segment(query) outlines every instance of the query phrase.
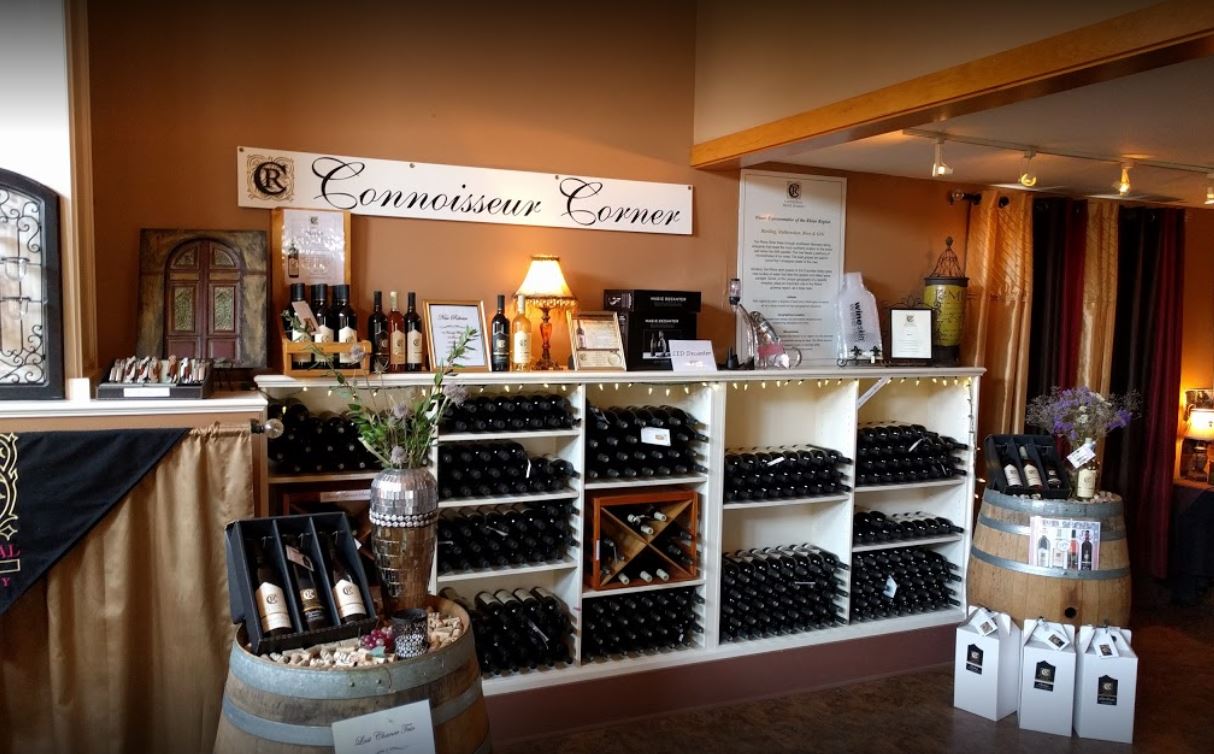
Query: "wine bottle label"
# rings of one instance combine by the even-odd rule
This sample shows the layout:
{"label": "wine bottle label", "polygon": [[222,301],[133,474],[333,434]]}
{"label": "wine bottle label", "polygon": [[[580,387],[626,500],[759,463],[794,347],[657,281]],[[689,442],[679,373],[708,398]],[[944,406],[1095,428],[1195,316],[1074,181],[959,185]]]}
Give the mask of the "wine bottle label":
{"label": "wine bottle label", "polygon": [[316,588],[302,588],[299,593],[303,609],[305,613],[311,613],[315,611],[323,611],[323,608],[319,600]]}
{"label": "wine bottle label", "polygon": [[[346,326],[340,329],[337,335],[338,341],[344,343],[352,343],[357,341],[357,332],[354,328]],[[360,361],[353,358],[347,353],[343,353],[340,357],[341,364],[356,364]]]}
{"label": "wine bottle label", "polygon": [[1004,468],[1004,473],[1007,485],[1010,487],[1017,487],[1024,486],[1018,470],[1014,464],[1008,463]]}
{"label": "wine bottle label", "polygon": [[301,342],[307,340],[307,335],[306,331],[292,329],[291,334],[291,338],[292,342]]}
{"label": "wine bottle label", "polygon": [[507,358],[509,353],[509,338],[504,334],[497,334],[492,339],[492,353],[495,358]]}
{"label": "wine bottle label", "polygon": [[334,342],[334,330],[328,326],[322,325],[314,331],[313,338],[314,342],[319,343],[330,343]]}
{"label": "wine bottle label", "polygon": [[1088,499],[1094,497],[1096,492],[1096,480],[1097,476],[1095,468],[1087,467],[1080,470],[1078,474],[1076,497],[1082,499]]}
{"label": "wine bottle label", "polygon": [[256,594],[259,614],[263,631],[268,632],[280,629],[290,630],[292,626],[287,609],[284,591],[279,587],[264,581],[257,589]]}
{"label": "wine bottle label", "polygon": [[1029,487],[1042,487],[1042,480],[1037,468],[1030,463],[1025,465],[1024,470],[1024,477]]}
{"label": "wine bottle label", "polygon": [[652,427],[643,427],[641,430],[641,443],[670,447],[671,445],[671,438],[669,430]]}
{"label": "wine bottle label", "polygon": [[360,592],[356,585],[345,579],[337,581],[333,588],[334,599],[337,604],[339,613],[343,619],[356,615],[366,616],[366,609]]}
{"label": "wine bottle label", "polygon": [[519,363],[526,363],[530,362],[531,356],[531,339],[530,332],[524,331],[520,331],[513,334],[512,361]]}
{"label": "wine bottle label", "polygon": [[421,364],[423,357],[422,345],[423,347],[422,335],[420,331],[412,331],[407,334],[407,352],[406,354],[407,362],[411,364]]}
{"label": "wine bottle label", "polygon": [[399,329],[390,333],[390,363],[394,365],[403,365],[406,361],[406,344],[405,333]]}

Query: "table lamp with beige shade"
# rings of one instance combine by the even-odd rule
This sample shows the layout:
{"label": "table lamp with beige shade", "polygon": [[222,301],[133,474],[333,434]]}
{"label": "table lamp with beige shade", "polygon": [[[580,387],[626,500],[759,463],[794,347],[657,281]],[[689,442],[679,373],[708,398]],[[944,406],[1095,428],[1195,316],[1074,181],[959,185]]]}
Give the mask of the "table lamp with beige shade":
{"label": "table lamp with beige shade", "polygon": [[550,314],[551,309],[572,309],[576,304],[577,300],[568,286],[560,266],[559,256],[533,255],[526,276],[516,293],[525,297],[527,302],[541,311],[540,331],[542,343],[542,357],[534,364],[537,370],[556,370],[558,366],[552,359],[550,353],[550,340],[552,329]]}
{"label": "table lamp with beige shade", "polygon": [[1208,481],[1210,476],[1207,470],[1207,450],[1209,443],[1214,442],[1214,408],[1192,408],[1189,412],[1188,426],[1185,435],[1186,441],[1192,441],[1192,466],[1188,476],[1196,480]]}

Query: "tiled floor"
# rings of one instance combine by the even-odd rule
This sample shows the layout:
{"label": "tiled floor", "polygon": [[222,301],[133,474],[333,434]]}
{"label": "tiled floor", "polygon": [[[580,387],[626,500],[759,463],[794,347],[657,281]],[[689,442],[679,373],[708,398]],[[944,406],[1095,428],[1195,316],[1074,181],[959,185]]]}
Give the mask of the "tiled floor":
{"label": "tiled floor", "polygon": [[649,754],[772,754],[776,752],[864,752],[868,754],[927,752],[1020,752],[1042,754],[1061,752],[1214,752],[1214,606],[1182,608],[1165,606],[1137,609],[1133,644],[1141,657],[1134,747],[1018,730],[1015,715],[996,723],[953,709],[951,668],[946,668],[780,698],[656,717],[497,748],[498,754],[619,754],[635,752]]}

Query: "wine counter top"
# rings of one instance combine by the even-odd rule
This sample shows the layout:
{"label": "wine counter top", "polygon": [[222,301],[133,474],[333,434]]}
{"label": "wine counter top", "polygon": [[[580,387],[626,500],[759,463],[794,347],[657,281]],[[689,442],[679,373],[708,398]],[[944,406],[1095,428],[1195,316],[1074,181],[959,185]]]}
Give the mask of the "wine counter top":
{"label": "wine counter top", "polygon": [[[457,374],[453,381],[476,384],[492,385],[595,384],[633,383],[638,384],[661,384],[699,382],[742,383],[812,380],[867,379],[949,379],[979,376],[985,371],[981,368],[969,367],[862,367],[846,368],[823,366],[815,368],[723,371],[688,373],[668,371],[590,372],[566,370],[518,372],[466,372]],[[255,378],[257,385],[262,389],[277,388],[327,387],[337,385],[336,381],[323,375],[301,379],[280,375],[262,375]],[[379,375],[367,378],[373,386],[421,386],[433,384],[433,373],[421,372]]]}
{"label": "wine counter top", "polygon": [[0,401],[0,419],[26,420],[44,418],[69,418],[204,414],[246,414],[264,411],[267,401],[261,394],[255,391],[217,392],[211,398],[192,400],[157,399],[109,400],[34,400]]}

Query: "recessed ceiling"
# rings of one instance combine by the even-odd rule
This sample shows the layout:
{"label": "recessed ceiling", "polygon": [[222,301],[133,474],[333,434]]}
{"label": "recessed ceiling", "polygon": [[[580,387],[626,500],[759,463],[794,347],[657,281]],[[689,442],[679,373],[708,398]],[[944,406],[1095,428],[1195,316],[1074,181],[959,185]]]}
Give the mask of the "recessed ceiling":
{"label": "recessed ceiling", "polygon": [[[1214,58],[1205,58],[922,126],[924,130],[1051,149],[1206,166],[1214,170]],[[930,177],[933,142],[899,132],[801,153],[786,161],[801,165],[914,177]],[[1032,162],[1039,179],[1036,189],[1083,195],[1111,195],[1120,171],[1118,165],[1039,154]],[[950,181],[989,185],[1015,183],[1023,160],[1020,153],[964,144],[945,143],[944,158],[954,170]],[[1132,198],[1203,206],[1209,181],[1205,175],[1138,166],[1131,170]]]}

